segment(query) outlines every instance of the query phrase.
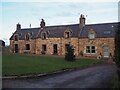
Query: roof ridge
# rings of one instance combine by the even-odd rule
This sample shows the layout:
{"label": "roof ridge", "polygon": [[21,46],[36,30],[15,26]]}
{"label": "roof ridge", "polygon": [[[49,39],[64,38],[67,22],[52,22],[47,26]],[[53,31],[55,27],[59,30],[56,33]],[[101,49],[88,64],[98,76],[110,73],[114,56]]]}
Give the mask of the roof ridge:
{"label": "roof ridge", "polygon": [[106,23],[102,23],[90,24],[86,24],[86,26],[93,25],[100,25],[111,24],[117,24],[119,22],[110,22]]}
{"label": "roof ridge", "polygon": [[30,29],[28,30],[36,29],[40,29],[40,27],[35,27],[33,28],[21,28],[21,30],[25,30]]}
{"label": "roof ridge", "polygon": [[[44,26],[47,28],[52,27],[50,28],[55,27],[65,27],[70,26],[79,25],[79,23],[77,24],[72,24],[64,25],[60,25],[48,26]],[[102,23],[90,24],[86,24],[85,26],[97,25],[101,25],[112,24],[117,24],[119,22],[109,22],[111,23],[107,22],[109,23]],[[20,30],[30,29],[28,30],[36,29],[40,29],[40,27],[36,27],[32,28],[23,28]]]}

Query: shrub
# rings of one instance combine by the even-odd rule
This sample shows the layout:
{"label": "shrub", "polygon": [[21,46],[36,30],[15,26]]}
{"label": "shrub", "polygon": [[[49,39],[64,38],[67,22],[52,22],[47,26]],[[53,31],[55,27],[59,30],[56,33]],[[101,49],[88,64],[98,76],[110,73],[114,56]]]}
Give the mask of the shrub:
{"label": "shrub", "polygon": [[68,44],[67,49],[65,56],[65,60],[70,61],[75,61],[74,49],[73,48],[70,44],[69,46]]}
{"label": "shrub", "polygon": [[110,82],[111,89],[112,88],[114,89],[112,90],[116,89],[114,90],[119,90],[120,86],[120,75],[119,77],[120,72],[118,70],[117,72],[112,78]]}
{"label": "shrub", "polygon": [[115,37],[115,60],[116,64],[120,69],[120,22],[119,22],[116,30]]}

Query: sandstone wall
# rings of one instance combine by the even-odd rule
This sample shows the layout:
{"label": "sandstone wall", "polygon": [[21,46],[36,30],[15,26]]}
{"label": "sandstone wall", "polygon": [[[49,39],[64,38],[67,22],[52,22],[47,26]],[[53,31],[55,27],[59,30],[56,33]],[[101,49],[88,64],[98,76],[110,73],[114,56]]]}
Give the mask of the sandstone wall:
{"label": "sandstone wall", "polygon": [[[108,46],[109,48],[109,53],[111,53],[113,57],[115,48],[114,42],[114,38],[96,38],[92,40],[86,38],[82,38],[78,39],[79,38],[73,38],[73,37],[68,39],[62,38],[48,38],[44,40],[43,40],[40,38],[32,40],[27,41],[25,40],[20,40],[16,41],[10,40],[10,52],[14,52],[14,45],[17,44],[18,44],[19,49],[19,53],[24,53],[26,48],[26,44],[30,44],[30,53],[42,54],[41,53],[42,49],[42,45],[46,45],[47,50],[46,53],[46,54],[51,55],[53,54],[53,45],[56,44],[57,44],[58,50],[58,55],[65,55],[65,44],[69,44],[73,45],[75,53],[76,56],[80,55],[81,50],[82,51],[84,56],[92,56],[97,57],[99,55],[101,54],[99,53],[103,54],[103,48],[104,46]],[[96,48],[96,53],[94,54],[87,54],[86,51],[86,46],[95,46]]]}
{"label": "sandstone wall", "polygon": [[[19,41],[10,40],[10,52],[15,52],[15,51],[14,47],[15,49],[14,45],[17,44],[18,44],[18,53],[23,53],[27,51],[27,52],[31,53],[35,53],[35,40],[28,40],[30,41],[24,40],[17,40]],[[30,44],[30,50],[26,50],[26,44]]]}
{"label": "sandstone wall", "polygon": [[39,39],[36,40],[36,54],[41,54],[42,49],[42,45],[46,45],[47,49],[46,55],[47,54],[53,54],[53,45],[56,44],[57,44],[58,48],[58,55],[64,55],[65,53],[65,44],[69,44],[70,42],[71,46],[72,44],[75,50],[75,54],[78,55],[78,51],[77,53],[78,49],[78,39],[76,38],[71,38],[67,39],[63,38],[50,38],[43,40],[39,38]]}
{"label": "sandstone wall", "polygon": [[[109,53],[111,53],[113,57],[115,48],[114,42],[114,38],[96,38],[92,40],[84,38],[80,38],[82,39],[79,39],[79,45],[80,51],[83,51],[84,56],[93,56],[97,57],[100,53],[103,55],[103,48],[104,46],[108,46],[109,48]],[[94,54],[86,54],[86,48],[87,44],[89,46],[95,46],[96,48],[96,53]]]}

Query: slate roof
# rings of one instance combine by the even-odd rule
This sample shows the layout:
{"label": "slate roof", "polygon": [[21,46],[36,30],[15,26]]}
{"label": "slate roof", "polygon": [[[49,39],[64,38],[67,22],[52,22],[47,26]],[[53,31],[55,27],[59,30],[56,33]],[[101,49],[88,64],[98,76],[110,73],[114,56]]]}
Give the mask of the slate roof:
{"label": "slate roof", "polygon": [[5,42],[2,40],[0,40],[0,46],[5,46]]}
{"label": "slate roof", "polygon": [[[31,35],[31,39],[35,39],[40,30],[40,28],[25,28],[27,29],[22,29],[17,31],[16,30],[14,34],[18,34],[19,36],[19,40],[24,40],[25,39],[25,35],[28,33],[32,34]],[[10,40],[13,40],[14,36],[13,38],[14,35],[13,34],[10,38]]]}
{"label": "slate roof", "polygon": [[[72,33],[72,37],[77,37],[78,35],[79,28],[79,24],[75,24],[73,25],[68,25],[54,26],[49,26],[45,27],[43,31],[46,31],[48,33],[48,37],[52,37],[50,38],[57,37],[64,37],[64,31],[68,29],[70,29],[71,33]],[[41,33],[39,33],[38,38],[42,37],[41,36]]]}
{"label": "slate roof", "polygon": [[104,38],[109,37],[114,37],[116,28],[117,27],[117,23],[105,23],[101,24],[96,24],[86,25],[81,32],[80,35],[81,38],[87,38],[88,37],[88,33],[90,29],[93,29],[94,30],[96,34],[96,38],[101,38],[106,37]]}
{"label": "slate roof", "polygon": [[[90,29],[93,29],[96,33],[96,37],[101,37],[99,38],[106,37],[114,37],[115,33],[115,29],[117,25],[117,23],[103,23],[101,24],[96,24],[84,25],[86,26],[82,29],[81,33],[80,31],[79,24],[67,25],[51,26],[46,26],[43,30],[39,27],[40,28],[30,28],[22,29],[17,31],[16,30],[14,34],[18,34],[19,36],[19,40],[23,40],[25,39],[25,35],[28,33],[32,34],[31,35],[31,39],[40,38],[41,38],[41,33],[42,31],[46,31],[48,33],[48,37],[54,38],[55,37],[64,37],[64,32],[68,27],[71,31],[71,37],[78,37],[79,33],[80,34],[80,38],[88,38],[88,34]],[[10,38],[10,40],[13,40],[13,34]]]}

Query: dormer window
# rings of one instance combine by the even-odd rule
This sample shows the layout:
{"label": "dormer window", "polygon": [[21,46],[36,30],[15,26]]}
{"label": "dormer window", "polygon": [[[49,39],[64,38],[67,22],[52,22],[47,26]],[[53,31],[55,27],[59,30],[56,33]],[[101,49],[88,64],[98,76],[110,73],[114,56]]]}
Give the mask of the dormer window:
{"label": "dormer window", "polygon": [[30,40],[30,34],[28,34],[30,33],[26,34],[26,40]]}
{"label": "dormer window", "polygon": [[95,32],[94,31],[90,31],[88,36],[90,40],[91,39],[95,39]]}
{"label": "dormer window", "polygon": [[47,37],[46,33],[45,32],[41,34],[41,38],[44,39],[48,38]]}
{"label": "dormer window", "polygon": [[65,38],[70,38],[70,32],[68,31],[64,33],[66,34],[65,35],[64,34]]}
{"label": "dormer window", "polygon": [[18,41],[18,35],[15,35],[14,38],[15,41]]}

